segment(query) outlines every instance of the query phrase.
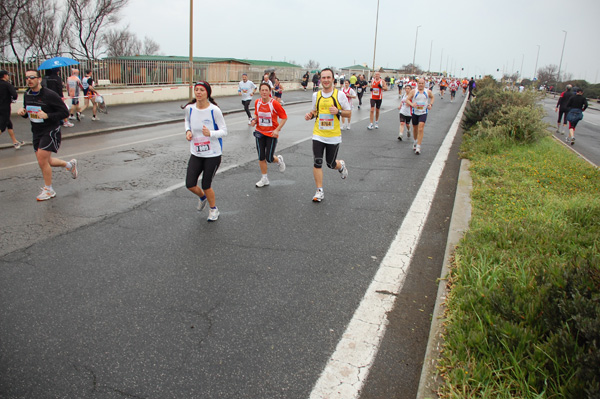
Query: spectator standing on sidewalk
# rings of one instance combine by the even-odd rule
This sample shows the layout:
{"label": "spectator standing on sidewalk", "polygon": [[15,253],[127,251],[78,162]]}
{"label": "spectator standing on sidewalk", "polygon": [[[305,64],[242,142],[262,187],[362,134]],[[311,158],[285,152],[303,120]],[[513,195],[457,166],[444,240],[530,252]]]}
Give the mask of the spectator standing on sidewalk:
{"label": "spectator standing on sidewalk", "polygon": [[24,142],[22,141],[18,141],[15,136],[12,122],[10,118],[11,112],[11,103],[16,101],[18,98],[18,94],[16,90],[9,80],[9,72],[5,70],[0,70],[0,135],[7,129],[15,149],[20,149]]}
{"label": "spectator standing on sidewalk", "polygon": [[242,77],[242,81],[239,82],[238,87],[238,94],[242,96],[242,103],[245,111],[248,117],[248,124],[251,124],[252,117],[251,113],[249,109],[250,103],[254,94],[255,94],[257,87],[253,82],[249,80],[247,74],[243,72]]}
{"label": "spectator standing on sidewalk", "polygon": [[[184,106],[185,118],[186,139],[190,142],[190,150],[191,154],[188,164],[186,176],[186,188],[199,197],[197,211],[203,211],[208,203],[210,208],[208,218],[209,222],[216,221],[220,214],[216,204],[215,192],[212,188],[212,181],[221,162],[222,154],[222,138],[228,135],[227,128],[221,111],[217,104],[211,96],[212,90],[209,82],[201,81],[194,84],[194,99]],[[198,179],[202,173],[201,187],[198,186]]]}
{"label": "spectator standing on sidewalk", "polygon": [[38,163],[43,175],[44,185],[41,192],[37,197],[37,201],[44,201],[55,197],[56,193],[52,186],[52,167],[60,167],[65,168],[70,172],[73,179],[78,178],[77,159],[66,162],[60,159],[52,157],[52,153],[57,153],[61,143],[61,120],[68,117],[68,110],[62,98],[50,89],[42,87],[41,80],[37,70],[27,70],[26,75],[26,81],[28,89],[24,96],[23,107],[17,113],[24,118],[28,117],[31,123],[33,138],[32,142]]}

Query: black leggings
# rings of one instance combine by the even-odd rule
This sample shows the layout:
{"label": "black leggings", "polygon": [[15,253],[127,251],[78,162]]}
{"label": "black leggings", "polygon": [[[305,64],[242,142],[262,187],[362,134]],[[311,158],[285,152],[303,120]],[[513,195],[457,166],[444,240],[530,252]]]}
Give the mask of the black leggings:
{"label": "black leggings", "polygon": [[322,168],[323,160],[323,156],[326,151],[326,162],[328,167],[334,170],[337,164],[336,158],[339,148],[339,144],[327,144],[317,140],[313,140],[314,167],[318,169]]}
{"label": "black leggings", "polygon": [[200,174],[203,173],[201,187],[204,190],[211,188],[212,180],[221,162],[221,156],[204,158],[191,155],[188,164],[186,179],[186,188],[191,188],[197,185]]}
{"label": "black leggings", "polygon": [[248,118],[252,118],[251,113],[249,109],[249,107],[251,100],[242,100],[242,103],[244,107],[244,109],[248,117]]}
{"label": "black leggings", "polygon": [[364,93],[364,88],[361,92],[357,93],[357,94],[359,101],[359,105],[362,105],[362,97]]}

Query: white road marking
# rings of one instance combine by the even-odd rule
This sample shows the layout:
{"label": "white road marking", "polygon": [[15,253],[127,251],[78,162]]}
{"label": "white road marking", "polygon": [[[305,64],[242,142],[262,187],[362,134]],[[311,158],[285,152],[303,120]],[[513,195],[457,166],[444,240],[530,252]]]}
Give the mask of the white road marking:
{"label": "white road marking", "polygon": [[388,323],[387,313],[392,310],[396,296],[401,290],[416,247],[427,218],[435,193],[466,104],[465,100],[437,154],[400,228],[379,268],[348,326],[310,395],[311,399],[357,399],[368,376],[371,367],[374,362]]}

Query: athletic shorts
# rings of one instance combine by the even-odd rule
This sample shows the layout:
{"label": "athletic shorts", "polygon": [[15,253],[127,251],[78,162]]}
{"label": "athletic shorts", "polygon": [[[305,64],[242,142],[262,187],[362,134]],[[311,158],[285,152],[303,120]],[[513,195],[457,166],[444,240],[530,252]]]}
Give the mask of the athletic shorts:
{"label": "athletic shorts", "polygon": [[87,89],[83,89],[83,93],[85,98],[88,99],[92,99],[93,97],[93,93],[89,88]]}
{"label": "athletic shorts", "polygon": [[336,160],[339,149],[339,144],[327,144],[317,140],[313,140],[314,167],[321,170],[323,162],[323,158],[324,152],[326,155],[326,163],[329,168],[334,169],[337,163]]}
{"label": "athletic shorts", "polygon": [[375,108],[379,109],[381,108],[382,100],[383,99],[376,100],[371,98],[370,101],[371,108],[377,107]]}
{"label": "athletic shorts", "polygon": [[7,129],[13,129],[13,125],[11,120],[10,117],[10,113],[6,114],[0,114],[0,132],[4,132]]}
{"label": "athletic shorts", "polygon": [[445,86],[441,86],[440,89],[440,91],[445,91],[446,89],[446,87]]}
{"label": "athletic shorts", "polygon": [[61,130],[60,126],[49,132],[38,134],[33,134],[33,147],[35,152],[40,149],[52,152],[57,153],[60,147],[61,143]]}
{"label": "athletic shorts", "polygon": [[79,98],[77,97],[78,98],[73,98],[72,101],[72,105],[78,105],[79,103]]}
{"label": "athletic shorts", "polygon": [[198,179],[202,173],[202,178],[201,187],[203,191],[211,188],[212,180],[216,173],[221,162],[221,156],[211,157],[198,157],[191,154],[188,164],[186,176],[186,188],[191,188],[198,185]]}
{"label": "athletic shorts", "polygon": [[410,124],[412,116],[407,116],[400,113],[399,116],[401,124],[403,121],[406,124]]}
{"label": "athletic shorts", "polygon": [[413,126],[417,126],[420,122],[425,123],[427,118],[427,114],[417,115],[413,114],[411,120],[412,118],[412,122]]}
{"label": "athletic shorts", "polygon": [[254,136],[255,134],[256,145],[258,156],[259,161],[266,161],[272,164],[274,156],[278,139],[274,137],[267,136],[255,130]]}

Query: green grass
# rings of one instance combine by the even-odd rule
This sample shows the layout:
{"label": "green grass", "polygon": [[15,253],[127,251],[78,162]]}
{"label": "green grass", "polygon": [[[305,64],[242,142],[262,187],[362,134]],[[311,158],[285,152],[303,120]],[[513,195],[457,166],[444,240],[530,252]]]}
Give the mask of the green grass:
{"label": "green grass", "polygon": [[447,301],[445,344],[439,370],[445,380],[438,393],[444,398],[600,398],[600,172],[578,158],[567,149],[549,138],[544,138],[532,144],[520,144],[505,139],[491,150],[485,140],[466,140],[468,148],[462,150],[471,158],[471,174],[473,179],[471,227],[457,248],[449,278],[450,291]]}

